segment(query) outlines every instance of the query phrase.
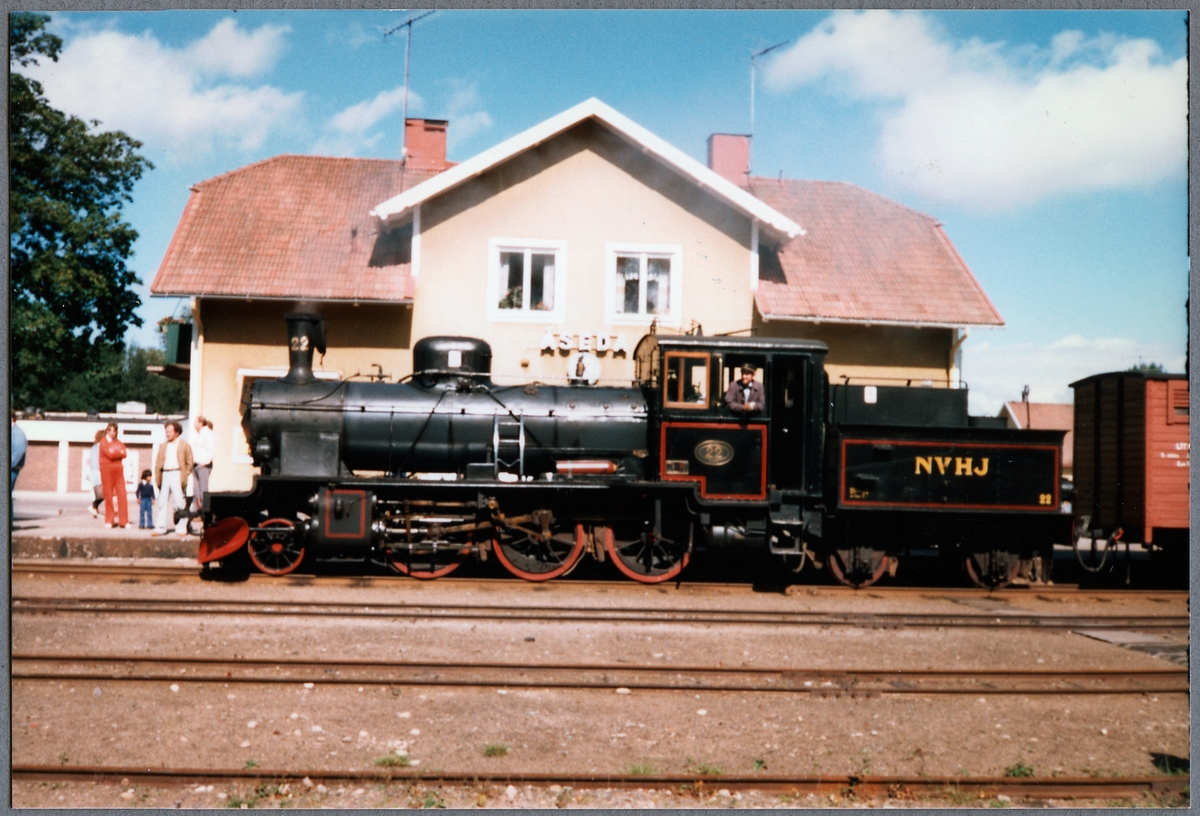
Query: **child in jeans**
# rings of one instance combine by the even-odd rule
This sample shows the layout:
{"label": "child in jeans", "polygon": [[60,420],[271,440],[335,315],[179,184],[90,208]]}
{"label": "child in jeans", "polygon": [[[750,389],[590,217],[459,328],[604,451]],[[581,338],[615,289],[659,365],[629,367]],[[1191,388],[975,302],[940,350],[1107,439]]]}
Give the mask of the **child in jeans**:
{"label": "child in jeans", "polygon": [[139,521],[139,529],[153,528],[152,513],[152,508],[155,495],[155,489],[152,482],[152,473],[149,469],[142,471],[141,480],[136,490],[136,495],[140,502]]}

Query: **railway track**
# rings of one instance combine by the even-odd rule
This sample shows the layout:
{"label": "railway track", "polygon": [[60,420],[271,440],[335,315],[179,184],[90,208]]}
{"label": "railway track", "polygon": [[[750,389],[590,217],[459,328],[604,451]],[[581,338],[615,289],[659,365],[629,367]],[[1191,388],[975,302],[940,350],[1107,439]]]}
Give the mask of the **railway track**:
{"label": "railway track", "polygon": [[1011,609],[973,613],[881,613],[870,612],[718,610],[697,608],[572,606],[548,604],[513,606],[480,604],[338,603],[315,601],[281,601],[189,599],[130,599],[112,600],[15,595],[11,604],[15,614],[68,614],[251,615],[358,618],[532,621],[661,623],[788,626],[851,626],[861,628],[1011,628],[1045,630],[1084,629],[1188,630],[1188,615],[1050,615]]}
{"label": "railway track", "polygon": [[[1029,595],[1089,599],[1149,599],[1160,602],[1187,599],[1187,590],[1155,589],[1083,589],[1073,584],[1011,586],[999,591],[970,587],[875,586],[859,590],[836,584],[793,585],[803,592],[809,591],[825,596],[910,597],[915,594],[933,597],[968,598],[983,597],[1017,599]],[[56,575],[67,574],[93,577],[198,579],[202,569],[195,563],[159,564],[106,563],[88,560],[68,561],[41,559],[14,559],[11,570],[14,575]],[[666,586],[647,586],[622,579],[596,580],[571,577],[532,587],[539,591],[569,587],[573,589],[601,588],[631,594],[724,590],[743,592],[755,591],[751,582],[687,581]],[[252,572],[242,583],[278,587],[300,586],[363,587],[386,587],[398,585],[415,585],[411,577],[386,574],[377,575],[297,574],[276,577]],[[512,577],[473,577],[449,576],[436,581],[437,587],[504,586],[525,586],[522,582]]]}
{"label": "railway track", "polygon": [[675,789],[682,793],[701,794],[717,790],[831,794],[846,796],[882,795],[900,799],[954,793],[994,797],[1002,794],[1021,799],[1133,799],[1149,794],[1160,796],[1180,793],[1190,784],[1187,777],[1056,778],[859,776],[701,775],[666,774],[646,775],[482,773],[433,771],[429,772],[374,770],[370,771],[170,768],[85,766],[12,765],[13,781],[88,781],[127,785],[181,786],[208,783],[295,783],[299,786],[326,782],[387,783],[429,786],[446,785],[492,786],[517,785],[561,786],[576,789]]}
{"label": "railway track", "polygon": [[143,656],[17,654],[12,655],[12,680],[182,682],[263,684],[400,685],[475,687],[766,692],[808,693],[815,696],[944,695],[950,694],[1029,695],[1159,694],[1188,693],[1187,669],[1065,670],[947,670],[778,668],[604,664],[530,664],[409,661],[332,661],[207,658],[150,658]]}

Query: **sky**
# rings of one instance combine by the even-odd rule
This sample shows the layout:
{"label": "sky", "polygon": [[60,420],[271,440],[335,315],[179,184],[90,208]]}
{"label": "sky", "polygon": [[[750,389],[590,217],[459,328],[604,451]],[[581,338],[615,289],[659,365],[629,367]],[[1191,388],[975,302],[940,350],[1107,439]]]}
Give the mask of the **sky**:
{"label": "sky", "polygon": [[[448,158],[459,162],[593,95],[703,163],[711,132],[749,133],[752,52],[785,42],[757,60],[752,170],[756,175],[852,182],[936,218],[1006,322],[1004,329],[973,329],[962,350],[972,413],[994,414],[1028,384],[1031,400],[1071,402],[1070,381],[1150,361],[1181,372],[1185,362],[1188,271],[1186,11],[439,11],[413,25],[408,115],[449,119]],[[139,275],[144,325],[127,334],[131,343],[156,345],[156,320],[187,307],[186,301],[149,297],[151,284],[194,183],[280,153],[399,158],[404,98],[404,37],[384,34],[409,17],[405,11],[241,11],[53,13],[50,28],[65,41],[60,59],[24,71],[42,82],[53,106],[137,138],[155,167],[138,182],[123,215],[140,234],[130,266]]]}

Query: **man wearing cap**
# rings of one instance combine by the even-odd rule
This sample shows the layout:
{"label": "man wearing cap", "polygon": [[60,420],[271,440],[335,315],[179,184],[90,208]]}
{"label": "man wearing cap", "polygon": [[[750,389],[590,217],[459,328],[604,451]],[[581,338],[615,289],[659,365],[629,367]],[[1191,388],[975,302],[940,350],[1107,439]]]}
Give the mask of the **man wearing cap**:
{"label": "man wearing cap", "polygon": [[747,364],[742,366],[740,379],[731,383],[724,396],[724,401],[728,408],[736,414],[742,415],[761,411],[765,403],[763,384],[754,379],[756,368],[752,365]]}

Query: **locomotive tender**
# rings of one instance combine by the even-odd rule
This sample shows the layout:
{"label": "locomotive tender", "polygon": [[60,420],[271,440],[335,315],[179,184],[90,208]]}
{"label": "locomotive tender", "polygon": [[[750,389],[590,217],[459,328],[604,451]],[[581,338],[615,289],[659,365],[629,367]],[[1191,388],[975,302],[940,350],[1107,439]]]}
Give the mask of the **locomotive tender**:
{"label": "locomotive tender", "polygon": [[[636,384],[632,387],[497,385],[490,380],[491,349],[482,339],[429,337],[414,344],[412,378],[397,383],[317,380],[312,371],[313,351],[325,351],[324,320],[318,314],[287,314],[290,368],[285,377],[248,384],[242,396],[243,425],[259,474],[248,493],[206,493],[201,564],[247,556],[263,573],[285,575],[309,559],[354,559],[383,564],[417,578],[445,576],[469,557],[495,558],[512,574],[536,582],[567,574],[585,554],[611,563],[633,580],[654,584],[677,577],[697,550],[719,547],[763,548],[799,569],[809,559],[845,584],[863,587],[894,571],[906,550],[931,548],[961,561],[969,578],[982,586],[1002,586],[1055,543],[1072,541],[1072,516],[1061,511],[1061,432],[1014,431],[995,426],[995,420],[967,416],[966,390],[830,384],[823,368],[827,347],[821,342],[789,339],[646,335],[635,348]],[[759,411],[735,414],[723,402],[726,387],[747,364],[763,372],[766,402]]]}

